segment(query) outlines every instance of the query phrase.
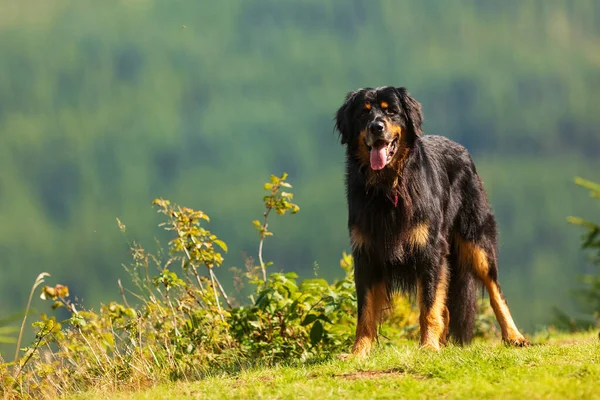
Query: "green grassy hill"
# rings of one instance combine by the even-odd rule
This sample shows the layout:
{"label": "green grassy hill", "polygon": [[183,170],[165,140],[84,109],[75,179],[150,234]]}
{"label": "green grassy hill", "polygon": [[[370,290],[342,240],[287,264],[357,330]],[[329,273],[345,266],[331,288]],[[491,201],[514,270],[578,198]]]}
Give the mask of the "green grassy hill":
{"label": "green grassy hill", "polygon": [[523,349],[507,348],[496,342],[480,342],[467,348],[447,347],[437,354],[417,349],[415,342],[384,342],[373,356],[366,360],[330,361],[308,366],[282,366],[274,368],[253,368],[232,374],[215,373],[200,381],[161,385],[151,390],[115,392],[104,390],[68,397],[84,399],[173,399],[194,398],[209,399],[238,398],[303,399],[328,398],[345,399],[414,398],[423,399],[436,398],[459,399],[598,399],[600,395],[597,377],[600,373],[600,342],[596,332],[574,335],[552,335],[536,338],[537,345]]}

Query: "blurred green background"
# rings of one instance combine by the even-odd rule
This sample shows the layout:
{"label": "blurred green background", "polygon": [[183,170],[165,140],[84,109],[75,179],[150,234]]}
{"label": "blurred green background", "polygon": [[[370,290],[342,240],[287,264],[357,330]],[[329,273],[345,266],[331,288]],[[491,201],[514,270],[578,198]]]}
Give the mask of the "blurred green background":
{"label": "blurred green background", "polygon": [[[265,259],[275,261],[275,269],[294,270],[309,277],[318,263],[319,273],[328,278],[342,277],[338,259],[348,247],[343,179],[344,154],[333,130],[333,116],[348,91],[361,87],[385,85],[406,86],[423,105],[426,133],[443,134],[465,145],[472,153],[500,223],[500,279],[518,324],[529,332],[550,320],[553,307],[573,308],[570,289],[587,266],[579,247],[579,230],[565,222],[568,214],[598,219],[600,211],[572,181],[575,174],[597,181],[600,176],[600,2],[593,0],[470,0],[370,1],[366,0],[240,1],[148,0],[0,0],[0,317],[24,309],[32,282],[42,270],[53,274],[48,282],[68,284],[72,294],[89,306],[120,298],[116,279],[129,280],[121,265],[129,260],[126,240],[117,228],[116,217],[127,224],[131,236],[154,250],[160,220],[149,203],[158,196],[207,212],[212,218],[209,228],[229,244],[229,252],[218,276],[230,288],[229,266],[244,266],[244,254],[255,255],[258,241],[252,220],[262,217],[262,185],[271,173],[288,172],[301,213],[272,221],[273,238],[266,243]],[[40,311],[47,308],[39,299],[34,304]]]}

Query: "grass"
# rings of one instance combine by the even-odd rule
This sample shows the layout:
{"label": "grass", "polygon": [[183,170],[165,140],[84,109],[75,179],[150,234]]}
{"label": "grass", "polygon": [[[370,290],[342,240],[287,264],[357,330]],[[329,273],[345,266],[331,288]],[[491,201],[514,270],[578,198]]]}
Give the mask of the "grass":
{"label": "grass", "polygon": [[366,360],[331,360],[311,365],[264,367],[255,367],[234,373],[216,373],[197,382],[180,382],[160,385],[148,390],[113,393],[99,392],[86,393],[72,398],[87,399],[173,399],[190,398],[213,399],[231,398],[320,399],[326,398],[347,399],[370,398],[427,398],[480,399],[484,398],[545,399],[549,398],[564,399],[600,399],[600,342],[597,331],[572,335],[548,333],[544,336],[539,335],[533,338],[535,345],[528,348],[508,348],[496,341],[481,341],[464,348],[449,346],[437,353],[419,350],[415,342],[403,341],[384,343]]}

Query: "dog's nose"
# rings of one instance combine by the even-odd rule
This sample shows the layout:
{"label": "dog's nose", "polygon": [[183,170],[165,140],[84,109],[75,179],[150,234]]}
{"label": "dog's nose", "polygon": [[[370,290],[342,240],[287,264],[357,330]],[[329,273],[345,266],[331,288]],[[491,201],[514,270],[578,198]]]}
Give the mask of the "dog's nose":
{"label": "dog's nose", "polygon": [[369,124],[369,128],[372,133],[380,133],[384,131],[384,126],[385,128],[383,121],[377,120],[375,121],[374,121]]}

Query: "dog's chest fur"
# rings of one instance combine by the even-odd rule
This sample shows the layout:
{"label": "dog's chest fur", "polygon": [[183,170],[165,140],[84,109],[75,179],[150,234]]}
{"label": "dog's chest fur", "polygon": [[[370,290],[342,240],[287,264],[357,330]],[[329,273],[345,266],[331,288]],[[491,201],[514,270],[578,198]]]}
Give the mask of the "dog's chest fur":
{"label": "dog's chest fur", "polygon": [[387,192],[363,186],[350,184],[348,196],[353,196],[349,201],[349,226],[359,230],[360,234],[364,236],[364,251],[384,263],[401,263],[405,261],[407,253],[405,235],[410,226],[410,222],[404,208],[404,199],[391,192]]}

